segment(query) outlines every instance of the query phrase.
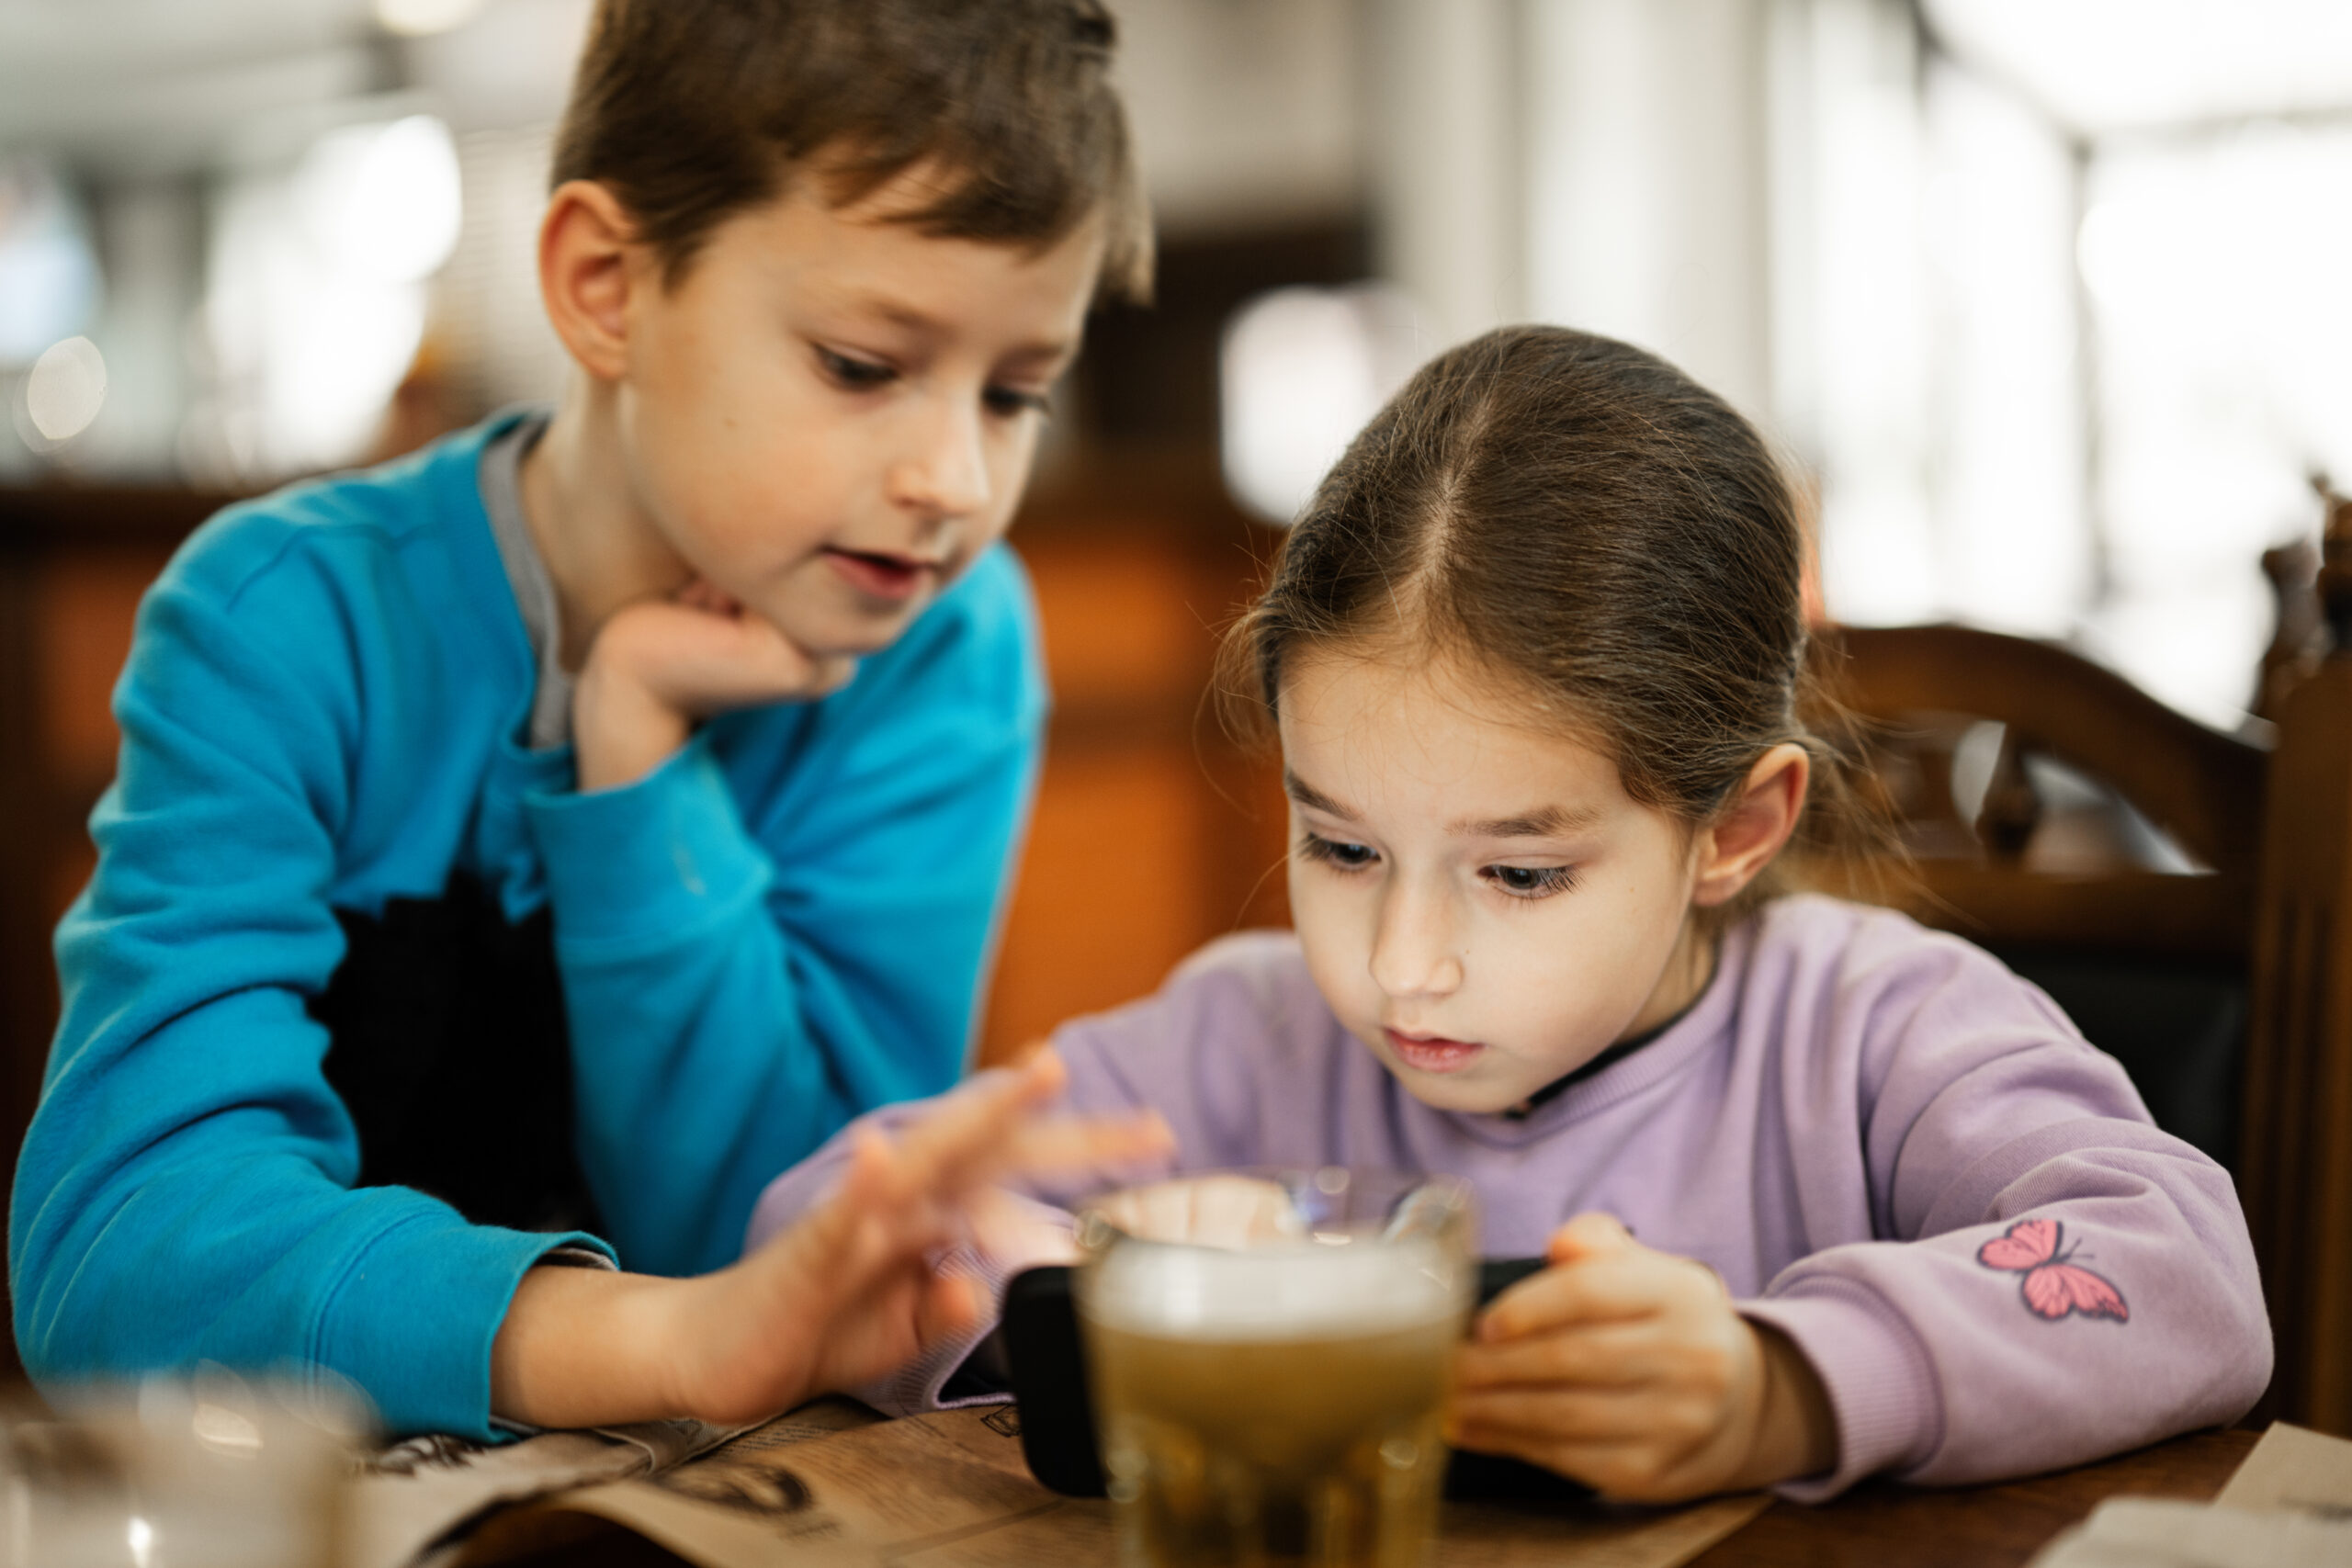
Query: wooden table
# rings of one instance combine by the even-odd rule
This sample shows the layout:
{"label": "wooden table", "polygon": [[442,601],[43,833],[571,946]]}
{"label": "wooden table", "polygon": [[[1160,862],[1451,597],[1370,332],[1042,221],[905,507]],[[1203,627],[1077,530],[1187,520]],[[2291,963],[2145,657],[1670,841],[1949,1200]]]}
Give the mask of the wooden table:
{"label": "wooden table", "polygon": [[2025,1562],[2064,1528],[2081,1520],[2110,1495],[2133,1495],[2204,1501],[2218,1494],[2259,1436],[2249,1429],[2196,1433],[2095,1465],[1997,1485],[1946,1491],[1902,1487],[1885,1482],[1865,1483],[1829,1504],[1813,1507],[1781,1503],[1695,1560],[1692,1568],[2010,1568]]}
{"label": "wooden table", "polygon": [[[1945,1491],[1868,1483],[1830,1504],[1810,1507],[1780,1503],[1695,1560],[1693,1568],[2010,1568],[2025,1562],[2063,1529],[2086,1517],[2103,1499],[2119,1494],[2205,1500],[2218,1492],[2255,1444],[2256,1433],[2233,1429],[2195,1434],[2098,1464],[2004,1484]],[[680,1559],[634,1536],[605,1535],[513,1562],[513,1568],[673,1568]]]}

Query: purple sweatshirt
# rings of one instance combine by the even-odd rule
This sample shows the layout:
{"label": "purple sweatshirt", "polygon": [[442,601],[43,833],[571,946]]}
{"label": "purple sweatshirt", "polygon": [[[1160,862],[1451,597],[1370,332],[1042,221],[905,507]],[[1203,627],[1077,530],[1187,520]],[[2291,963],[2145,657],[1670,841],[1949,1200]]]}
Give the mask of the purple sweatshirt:
{"label": "purple sweatshirt", "polygon": [[[1175,1169],[1336,1163],[1460,1175],[1476,1187],[1487,1256],[1535,1256],[1559,1224],[1589,1209],[1613,1213],[1647,1246],[1701,1259],[1723,1275],[1745,1316],[1777,1326],[1803,1349],[1825,1384],[1838,1428],[1838,1468],[1783,1490],[1822,1499],[1878,1471],[1922,1483],[1964,1483],[2075,1464],[2244,1415],[2267,1386],[2273,1355],[2257,1272],[2230,1176],[2199,1150],[2156,1129],[2118,1063],[2088,1044],[2047,997],[1974,946],[1883,910],[1810,896],[1783,898],[1725,935],[1716,972],[1697,1004],[1654,1040],[1521,1117],[1435,1111],[1409,1096],[1325,1006],[1289,933],[1248,933],[1216,942],[1183,964],[1154,998],[1065,1025],[1055,1036],[1078,1111],[1159,1111],[1176,1133]],[[846,1133],[768,1187],[749,1230],[755,1246],[824,1195],[847,1151]],[[897,1411],[930,1407],[980,1335],[944,1344],[865,1396]],[[1001,1283],[1005,1262],[966,1256],[952,1263]],[[1080,1193],[1033,1188],[1037,1201],[1065,1204]],[[920,1111],[904,1105],[876,1114],[888,1124]]]}

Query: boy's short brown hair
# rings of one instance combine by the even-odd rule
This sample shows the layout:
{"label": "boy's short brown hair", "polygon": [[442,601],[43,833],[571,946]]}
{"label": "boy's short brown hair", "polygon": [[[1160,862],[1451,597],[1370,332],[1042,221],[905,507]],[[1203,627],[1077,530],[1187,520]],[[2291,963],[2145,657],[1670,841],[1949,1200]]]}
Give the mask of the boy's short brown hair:
{"label": "boy's short brown hair", "polygon": [[1107,239],[1100,288],[1113,297],[1140,301],[1148,295],[1152,262],[1149,229],[1122,105],[1107,78],[1116,28],[1101,0],[599,0],[555,151],[552,180],[592,179],[612,187],[675,279],[718,223],[776,195],[796,173],[816,176],[834,206],[851,204],[919,165],[941,176],[941,195],[900,218],[933,235],[1043,247],[1057,242],[1099,211]]}

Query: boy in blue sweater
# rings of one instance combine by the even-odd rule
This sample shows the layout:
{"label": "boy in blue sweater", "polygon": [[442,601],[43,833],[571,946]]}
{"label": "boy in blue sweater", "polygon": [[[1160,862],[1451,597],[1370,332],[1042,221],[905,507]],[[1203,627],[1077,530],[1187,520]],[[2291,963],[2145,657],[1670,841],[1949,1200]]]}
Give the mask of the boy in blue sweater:
{"label": "boy in blue sweater", "polygon": [[1067,1130],[1053,1150],[1011,1141],[1009,1111],[1052,1090],[1051,1065],[983,1089],[966,1116],[868,1156],[829,1215],[729,1269],[760,1186],[863,1110],[946,1088],[960,1066],[1046,706],[1032,604],[1001,538],[1026,478],[1046,403],[1097,292],[1141,293],[1149,251],[1098,0],[602,0],[562,131],[539,251],[543,298],[576,367],[559,407],[503,415],[394,466],[297,487],[224,512],[191,539],[148,597],[115,705],[123,737],[118,779],[92,819],[99,869],[57,934],[64,1011],[12,1197],[8,1249],[19,1348],[43,1382],[193,1366],[324,1369],[357,1382],[396,1432],[759,1415],[920,1338],[969,1305],[921,1268],[956,1192],[1009,1161],[1096,1156],[1135,1142],[1134,1129]]}

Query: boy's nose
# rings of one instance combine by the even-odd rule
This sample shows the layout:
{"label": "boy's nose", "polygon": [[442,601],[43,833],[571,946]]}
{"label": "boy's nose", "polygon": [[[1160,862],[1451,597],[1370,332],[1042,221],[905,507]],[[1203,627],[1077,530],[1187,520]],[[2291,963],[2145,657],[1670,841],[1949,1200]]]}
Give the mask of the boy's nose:
{"label": "boy's nose", "polygon": [[1371,976],[1385,994],[1396,998],[1448,995],[1460,987],[1464,972],[1445,900],[1393,886],[1381,904],[1369,964]]}
{"label": "boy's nose", "polygon": [[950,407],[950,400],[938,400],[910,436],[910,446],[893,471],[891,481],[894,500],[933,517],[963,517],[980,512],[992,498],[981,419],[977,411]]}

